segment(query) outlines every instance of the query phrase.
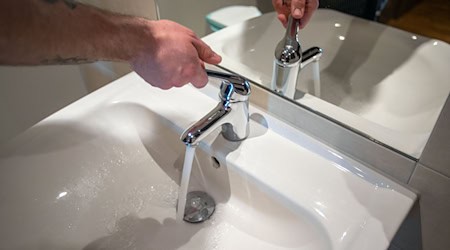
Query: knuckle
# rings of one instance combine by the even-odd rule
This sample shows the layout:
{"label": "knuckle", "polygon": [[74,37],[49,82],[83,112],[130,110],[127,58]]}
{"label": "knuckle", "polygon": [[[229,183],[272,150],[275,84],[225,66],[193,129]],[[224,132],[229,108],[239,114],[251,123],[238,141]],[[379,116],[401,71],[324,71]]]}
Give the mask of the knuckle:
{"label": "knuckle", "polygon": [[196,68],[196,66],[192,63],[188,63],[190,64],[186,64],[183,68],[180,75],[184,79],[190,80],[191,79],[195,76]]}

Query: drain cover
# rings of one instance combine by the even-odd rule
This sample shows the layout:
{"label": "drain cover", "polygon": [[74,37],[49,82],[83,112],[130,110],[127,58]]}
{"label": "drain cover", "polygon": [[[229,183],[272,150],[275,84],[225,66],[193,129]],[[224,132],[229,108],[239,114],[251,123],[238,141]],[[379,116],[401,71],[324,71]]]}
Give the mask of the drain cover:
{"label": "drain cover", "polygon": [[211,196],[204,192],[200,191],[192,191],[187,194],[185,211],[183,219],[187,222],[194,223],[198,223],[206,221],[215,211],[215,202]]}

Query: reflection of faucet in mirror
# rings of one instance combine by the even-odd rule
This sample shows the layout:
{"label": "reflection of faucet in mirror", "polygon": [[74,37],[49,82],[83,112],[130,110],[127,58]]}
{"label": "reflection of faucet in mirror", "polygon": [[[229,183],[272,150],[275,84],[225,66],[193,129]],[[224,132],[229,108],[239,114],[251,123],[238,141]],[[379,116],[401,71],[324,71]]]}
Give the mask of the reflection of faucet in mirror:
{"label": "reflection of faucet in mirror", "polygon": [[322,54],[322,49],[317,47],[313,47],[302,53],[301,45],[300,45],[298,37],[299,25],[299,21],[289,16],[288,23],[286,29],[285,35],[277,45],[275,52],[275,57],[273,69],[272,85],[272,89],[281,94],[289,98],[294,98],[299,71],[304,67],[314,62],[314,81],[315,95],[320,97],[320,85],[319,66],[318,62]]}
{"label": "reflection of faucet in mirror", "polygon": [[240,141],[246,139],[249,133],[249,122],[248,99],[251,91],[249,82],[246,79],[239,76],[207,70],[208,76],[216,78],[223,79],[223,82],[221,83],[219,96],[220,100],[219,104],[209,113],[189,128],[182,134],[181,139],[187,146],[194,146],[200,141],[213,131],[220,126],[222,126],[222,133],[225,138],[231,141]]}

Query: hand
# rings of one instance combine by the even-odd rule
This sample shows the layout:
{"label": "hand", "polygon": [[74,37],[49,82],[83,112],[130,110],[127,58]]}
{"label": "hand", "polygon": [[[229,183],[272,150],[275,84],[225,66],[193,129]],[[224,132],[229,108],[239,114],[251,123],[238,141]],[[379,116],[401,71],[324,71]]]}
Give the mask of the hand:
{"label": "hand", "polygon": [[130,61],[133,68],[141,77],[152,85],[164,89],[168,89],[172,87],[180,87],[190,82],[196,87],[200,88],[205,86],[208,82],[208,78],[205,71],[204,63],[217,64],[221,62],[221,57],[211,50],[212,49],[196,36],[193,31],[177,23],[165,20],[158,21],[149,21],[147,31],[142,34],[144,40],[137,53]]}
{"label": "hand", "polygon": [[274,8],[278,14],[278,18],[285,28],[286,27],[289,15],[291,15],[296,19],[300,19],[300,29],[304,28],[309,21],[312,15],[319,5],[319,0],[272,0],[272,5],[273,3]]}

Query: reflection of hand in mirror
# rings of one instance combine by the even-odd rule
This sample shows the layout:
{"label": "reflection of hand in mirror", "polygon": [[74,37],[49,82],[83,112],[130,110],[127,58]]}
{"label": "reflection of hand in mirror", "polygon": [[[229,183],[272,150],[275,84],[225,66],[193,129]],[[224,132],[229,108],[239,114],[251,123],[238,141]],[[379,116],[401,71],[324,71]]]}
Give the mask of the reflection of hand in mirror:
{"label": "reflection of hand in mirror", "polygon": [[285,28],[286,27],[289,15],[291,15],[296,19],[300,19],[300,29],[304,28],[309,21],[312,15],[319,5],[319,0],[272,0],[272,5],[273,3],[274,8],[278,14],[278,18]]}

